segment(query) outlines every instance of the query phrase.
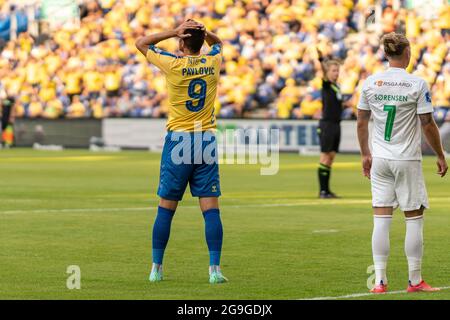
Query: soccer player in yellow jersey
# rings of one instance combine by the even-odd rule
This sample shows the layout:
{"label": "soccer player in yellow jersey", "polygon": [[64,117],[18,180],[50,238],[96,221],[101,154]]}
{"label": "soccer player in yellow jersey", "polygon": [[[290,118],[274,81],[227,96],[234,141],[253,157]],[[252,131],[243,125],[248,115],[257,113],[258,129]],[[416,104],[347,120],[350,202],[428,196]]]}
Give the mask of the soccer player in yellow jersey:
{"label": "soccer player in yellow jersey", "polygon": [[[217,36],[206,30],[202,24],[189,19],[175,29],[139,38],[136,42],[137,49],[146,57],[148,61],[160,69],[166,78],[169,101],[169,108],[166,137],[162,155],[158,193],[160,200],[157,214],[153,229],[152,244],[153,265],[149,280],[153,282],[163,280],[162,263],[165,249],[169,238],[171,222],[179,201],[181,200],[188,183],[193,197],[199,197],[199,202],[205,221],[205,234],[210,256],[209,283],[221,283],[227,281],[220,271],[220,262],[223,234],[218,201],[220,190],[216,141],[213,133],[216,127],[214,107],[222,57],[222,42]],[[165,51],[156,46],[159,42],[174,37],[179,38],[179,48],[183,55],[179,56]],[[206,54],[199,54],[205,41],[212,49]]]}

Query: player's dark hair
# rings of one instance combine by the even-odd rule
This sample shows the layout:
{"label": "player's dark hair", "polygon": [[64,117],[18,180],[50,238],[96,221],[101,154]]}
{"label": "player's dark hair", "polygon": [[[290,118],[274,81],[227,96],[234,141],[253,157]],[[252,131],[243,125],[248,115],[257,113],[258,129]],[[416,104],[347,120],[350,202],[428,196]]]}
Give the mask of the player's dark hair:
{"label": "player's dark hair", "polygon": [[190,51],[194,53],[199,52],[203,45],[205,40],[205,31],[198,29],[186,29],[184,33],[187,34],[191,34],[191,36],[187,38],[183,39],[185,45]]}
{"label": "player's dark hair", "polygon": [[386,56],[393,58],[397,58],[402,55],[405,49],[410,46],[409,40],[407,39],[405,35],[393,32],[390,33],[385,35],[384,35],[381,40]]}

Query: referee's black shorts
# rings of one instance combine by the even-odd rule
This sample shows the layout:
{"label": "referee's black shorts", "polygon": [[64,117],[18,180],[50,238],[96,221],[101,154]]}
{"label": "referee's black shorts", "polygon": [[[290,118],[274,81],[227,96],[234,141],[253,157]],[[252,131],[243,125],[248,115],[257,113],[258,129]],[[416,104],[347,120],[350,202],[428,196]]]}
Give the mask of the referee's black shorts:
{"label": "referee's black shorts", "polygon": [[328,121],[320,121],[319,124],[318,131],[320,142],[321,152],[325,153],[334,152],[338,152],[339,148],[341,133],[340,123]]}
{"label": "referee's black shorts", "polygon": [[[3,110],[0,110],[2,113],[0,127],[0,133],[4,130],[5,130],[8,125],[10,121],[11,105],[3,105]],[[0,139],[1,141],[1,136]]]}

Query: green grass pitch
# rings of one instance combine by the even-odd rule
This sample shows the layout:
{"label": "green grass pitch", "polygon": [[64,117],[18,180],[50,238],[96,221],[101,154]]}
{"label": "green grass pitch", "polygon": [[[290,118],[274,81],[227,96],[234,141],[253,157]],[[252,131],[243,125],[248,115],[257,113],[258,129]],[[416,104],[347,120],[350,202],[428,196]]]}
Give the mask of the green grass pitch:
{"label": "green grass pitch", "polygon": [[[203,219],[196,200],[187,193],[176,214],[165,259],[165,281],[155,284],[147,282],[151,261],[151,232],[158,200],[156,195],[159,173],[159,154],[146,152],[97,153],[78,150],[58,152],[16,149],[0,151],[0,299],[299,299],[319,297],[334,297],[367,292],[367,268],[372,264],[371,249],[372,222],[369,181],[362,177],[358,155],[339,155],[332,176],[332,189],[344,198],[336,200],[317,200],[316,157],[301,157],[295,154],[280,154],[280,172],[274,176],[261,176],[258,165],[221,165],[221,182],[222,188],[221,209],[224,227],[224,241],[222,263],[224,273],[231,281],[226,284],[213,286],[208,283],[208,255],[204,238]],[[432,285],[450,287],[450,178],[441,179],[435,173],[434,158],[428,157],[423,161],[431,208],[426,214],[425,231],[425,258],[423,264],[423,277]],[[403,249],[404,223],[401,212],[396,210],[391,231],[391,252],[388,273],[390,291],[405,290],[407,283],[407,264]],[[354,297],[360,299],[450,299],[450,289],[431,294],[398,294]],[[81,290],[66,289],[67,268],[70,264],[81,267]]]}

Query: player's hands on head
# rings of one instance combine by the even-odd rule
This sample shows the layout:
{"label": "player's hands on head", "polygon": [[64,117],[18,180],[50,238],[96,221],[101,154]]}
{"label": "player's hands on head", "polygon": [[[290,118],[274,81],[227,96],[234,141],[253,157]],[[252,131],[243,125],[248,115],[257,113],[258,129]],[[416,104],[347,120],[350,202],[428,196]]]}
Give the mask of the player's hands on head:
{"label": "player's hands on head", "polygon": [[364,155],[363,154],[362,159],[363,175],[369,179],[370,179],[370,174],[372,163],[372,157],[369,153],[369,155]]}
{"label": "player's hands on head", "polygon": [[448,170],[448,165],[446,161],[445,156],[443,157],[438,157],[437,164],[438,169],[437,174],[443,177],[445,176]]}
{"label": "player's hands on head", "polygon": [[188,19],[176,28],[175,30],[177,37],[181,38],[182,39],[187,38],[191,36],[191,34],[187,33],[184,32],[189,29],[194,29],[205,30],[205,26],[202,24],[194,20],[190,19]]}

